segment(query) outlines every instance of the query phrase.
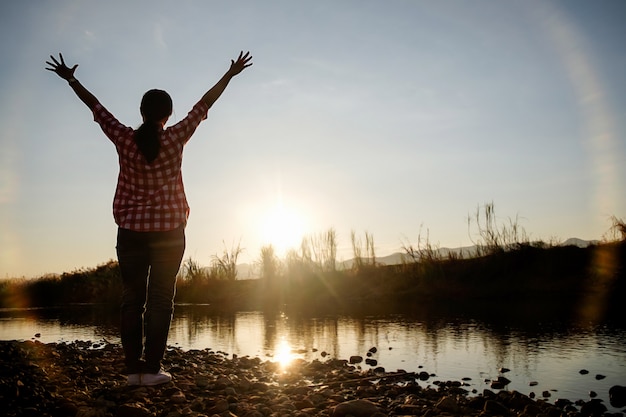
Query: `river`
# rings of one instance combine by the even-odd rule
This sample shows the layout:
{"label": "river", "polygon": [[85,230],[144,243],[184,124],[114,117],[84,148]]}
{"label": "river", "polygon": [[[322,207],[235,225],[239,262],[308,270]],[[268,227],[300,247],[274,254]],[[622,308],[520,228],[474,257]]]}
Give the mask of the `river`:
{"label": "river", "polygon": [[[425,386],[437,381],[466,379],[467,389],[480,393],[491,385],[489,381],[503,375],[512,381],[506,388],[528,394],[532,392],[542,398],[547,391],[546,401],[552,402],[559,398],[588,400],[593,390],[612,412],[622,411],[609,406],[608,389],[614,385],[626,385],[626,328],[622,324],[584,323],[558,319],[528,320],[478,319],[455,315],[434,313],[396,312],[369,314],[290,314],[279,311],[272,313],[257,311],[219,312],[206,305],[177,305],[170,332],[169,345],[185,349],[208,349],[241,356],[247,355],[265,360],[286,361],[295,357],[309,360],[329,358],[347,359],[354,355],[366,356],[372,347],[377,351],[368,358],[388,370],[425,371],[435,375],[420,384]],[[116,309],[88,305],[41,309],[0,309],[0,340],[38,340],[45,343],[80,340],[119,342]],[[359,366],[366,370],[371,367],[363,362]],[[501,374],[502,367],[511,370]]]}

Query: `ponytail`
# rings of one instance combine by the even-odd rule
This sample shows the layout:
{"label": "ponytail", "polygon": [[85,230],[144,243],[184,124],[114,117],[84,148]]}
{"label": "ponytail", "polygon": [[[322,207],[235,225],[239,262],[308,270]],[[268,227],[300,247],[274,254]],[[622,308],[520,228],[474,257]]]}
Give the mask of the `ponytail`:
{"label": "ponytail", "polygon": [[150,164],[155,160],[158,155],[160,147],[159,135],[160,131],[158,124],[154,122],[145,121],[135,132],[135,141],[140,151],[145,158],[148,164]]}
{"label": "ponytail", "polygon": [[170,96],[165,91],[153,89],[145,93],[142,99],[140,110],[145,122],[135,131],[134,138],[138,148],[146,160],[149,165],[158,157],[160,146],[160,136],[161,130],[159,122],[165,118],[170,117],[172,110],[172,101]]}

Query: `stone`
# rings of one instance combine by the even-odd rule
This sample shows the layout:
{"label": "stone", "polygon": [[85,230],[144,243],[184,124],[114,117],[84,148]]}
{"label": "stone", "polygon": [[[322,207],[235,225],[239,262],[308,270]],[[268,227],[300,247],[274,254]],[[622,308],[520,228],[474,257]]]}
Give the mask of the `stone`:
{"label": "stone", "polygon": [[609,390],[609,399],[610,403],[613,407],[618,408],[626,407],[626,386],[613,385]]}
{"label": "stone", "polygon": [[184,393],[180,391],[177,391],[170,396],[170,399],[173,403],[178,404],[186,403],[187,399]]}
{"label": "stone", "polygon": [[350,415],[356,417],[370,417],[380,412],[379,407],[371,401],[362,399],[358,399],[356,400],[352,400],[341,403],[334,407],[331,416],[334,417],[341,417]]}
{"label": "stone", "polygon": [[596,416],[604,414],[607,410],[606,406],[599,400],[593,399],[587,402],[586,402],[581,406],[580,413],[585,416]]}
{"label": "stone", "polygon": [[152,414],[150,411],[143,407],[139,404],[135,404],[131,403],[132,404],[123,404],[118,408],[116,416],[119,417],[140,417],[151,416]]}
{"label": "stone", "polygon": [[559,399],[555,400],[555,405],[560,408],[564,408],[568,405],[572,404],[572,402],[570,400],[561,398],[557,398]]}
{"label": "stone", "polygon": [[459,409],[459,406],[455,399],[449,396],[447,396],[440,399],[435,406],[437,409],[442,411],[454,413],[458,413]]}
{"label": "stone", "polygon": [[506,407],[497,401],[491,400],[487,400],[484,405],[483,411],[487,414],[490,415],[506,415],[510,414],[510,412],[507,407]]}
{"label": "stone", "polygon": [[[496,392],[484,388],[481,396],[475,388],[471,397],[459,381],[434,381],[425,388],[417,381],[420,377],[429,380],[436,375],[423,371],[419,374],[398,370],[389,374],[382,367],[366,371],[351,365],[347,359],[303,360],[293,361],[287,373],[283,372],[277,364],[257,358],[239,357],[208,350],[189,350],[169,347],[164,362],[168,370],[177,369],[173,381],[162,386],[148,387],[127,387],[123,367],[122,345],[105,342],[101,349],[93,349],[91,342],[53,343],[0,341],[0,413],[9,417],[38,417],[44,415],[63,417],[102,417],[107,416],[138,417],[158,415],[164,417],[235,417],[278,417],[288,415],[299,417],[381,417],[391,415],[437,417],[459,415],[476,417],[502,415],[547,416],[576,415],[576,409],[564,400],[557,400],[562,409],[550,403],[544,398],[536,400],[519,392],[502,390]],[[601,402],[581,401],[575,404],[590,415],[601,413],[604,406]],[[610,390],[611,401],[624,401],[625,387],[615,386]]]}
{"label": "stone", "polygon": [[418,375],[418,379],[422,381],[425,381],[429,379],[430,378],[430,374],[429,373],[425,371],[421,371]]}

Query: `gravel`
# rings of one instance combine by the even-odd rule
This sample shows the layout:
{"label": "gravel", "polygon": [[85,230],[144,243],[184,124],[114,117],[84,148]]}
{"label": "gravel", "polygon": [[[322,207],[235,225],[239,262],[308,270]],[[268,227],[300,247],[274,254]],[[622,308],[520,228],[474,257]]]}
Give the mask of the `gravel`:
{"label": "gravel", "polygon": [[0,412],[8,417],[17,416],[125,417],[158,416],[168,417],[191,416],[253,417],[312,416],[346,417],[387,416],[556,416],[609,415],[601,402],[592,400],[582,404],[573,404],[563,400],[552,405],[541,399],[533,399],[518,392],[502,390],[485,390],[481,393],[471,392],[463,381],[429,381],[425,387],[422,373],[388,372],[381,368],[364,370],[343,359],[295,360],[284,370],[278,363],[257,358],[230,356],[222,352],[169,348],[163,365],[173,376],[172,382],[156,387],[127,387],[121,346],[105,342],[42,343],[35,341],[0,341]]}

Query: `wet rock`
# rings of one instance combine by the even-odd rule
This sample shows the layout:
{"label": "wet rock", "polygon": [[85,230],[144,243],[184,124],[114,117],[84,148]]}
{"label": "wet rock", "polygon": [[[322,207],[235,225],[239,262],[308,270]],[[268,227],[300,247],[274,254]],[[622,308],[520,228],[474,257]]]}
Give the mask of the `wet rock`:
{"label": "wet rock", "polygon": [[418,375],[419,380],[423,381],[427,381],[430,377],[430,375],[429,373],[425,371],[421,371]]}
{"label": "wet rock", "polygon": [[560,398],[556,400],[555,401],[555,405],[560,408],[564,408],[572,403],[571,401],[567,399]]}
{"label": "wet rock", "polygon": [[580,413],[584,416],[600,416],[608,411],[605,405],[601,401],[596,399],[593,399],[587,402],[586,402],[581,406]]}
{"label": "wet rock", "polygon": [[378,361],[374,359],[366,358],[365,361],[366,364],[370,366],[377,366],[378,362]]}
{"label": "wet rock", "polygon": [[511,382],[508,378],[501,376],[500,376],[496,379],[491,381],[490,387],[493,389],[504,389],[507,385],[511,383]]}
{"label": "wet rock", "polygon": [[363,357],[358,355],[353,355],[355,356],[350,356],[349,361],[350,364],[358,364],[362,362],[363,362]]}
{"label": "wet rock", "polygon": [[609,390],[609,401],[612,406],[617,408],[626,407],[626,386],[613,385]]}
{"label": "wet rock", "polygon": [[[364,370],[344,359],[296,360],[286,369],[270,361],[233,355],[205,350],[185,350],[169,347],[163,365],[175,375],[173,381],[162,386],[148,387],[126,387],[122,346],[105,342],[91,342],[44,344],[36,341],[22,342],[0,342],[0,414],[10,417],[25,416],[93,417],[120,416],[199,417],[203,416],[238,417],[278,417],[288,415],[300,417],[323,417],[409,415],[436,417],[450,415],[478,416],[513,415],[536,416],[576,415],[577,410],[565,401],[558,401],[559,407],[549,404],[545,398],[536,401],[515,391],[500,390],[496,393],[487,389],[475,396],[469,396],[462,381],[434,381],[424,388],[424,382],[435,376],[424,371],[416,373],[399,370],[389,373],[382,367]],[[603,403],[581,401],[577,406],[583,408],[588,415],[596,415],[602,411]],[[616,386],[610,393],[617,401],[624,388]]]}
{"label": "wet rock", "polygon": [[585,369],[582,369],[578,372],[582,375],[586,375],[589,374],[589,371]]}

